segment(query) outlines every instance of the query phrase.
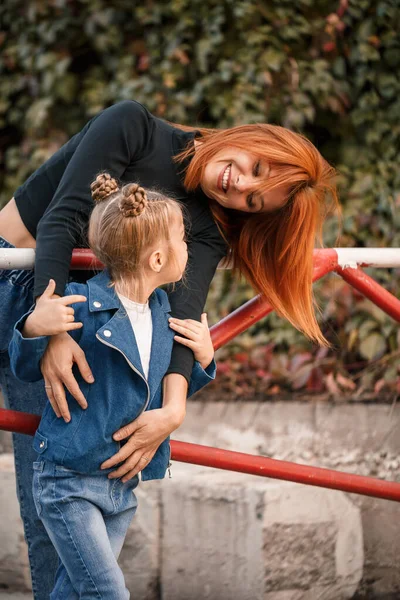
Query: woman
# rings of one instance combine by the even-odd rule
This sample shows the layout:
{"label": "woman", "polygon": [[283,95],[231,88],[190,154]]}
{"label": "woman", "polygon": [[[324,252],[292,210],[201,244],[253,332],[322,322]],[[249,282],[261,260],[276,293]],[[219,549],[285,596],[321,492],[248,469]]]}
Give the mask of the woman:
{"label": "woman", "polygon": [[[75,362],[86,382],[91,382],[90,356],[85,357],[67,332],[53,337],[42,361],[45,389],[34,384],[29,389],[15,381],[9,371],[6,349],[15,322],[45,290],[50,279],[56,280],[56,295],[63,295],[68,278],[72,248],[87,245],[86,227],[92,207],[90,184],[98,172],[105,170],[122,182],[137,181],[144,187],[155,188],[185,204],[189,216],[188,245],[189,257],[186,283],[168,291],[173,317],[200,320],[210,284],[218,264],[229,252],[234,272],[242,272],[257,292],[264,294],[278,312],[316,342],[326,343],[315,319],[312,296],[312,251],[328,204],[338,205],[332,169],[308,140],[283,128],[262,124],[242,126],[226,130],[196,130],[167,123],[153,116],[141,104],[126,100],[101,112],[30,177],[0,214],[0,247],[36,247],[35,275],[28,272],[2,272],[0,279],[0,298],[2,313],[0,324],[1,383],[8,407],[41,414],[47,396],[57,414],[68,421],[69,416],[63,384],[83,408],[87,404],[71,371]],[[120,431],[118,439],[126,441],[121,450],[103,466],[108,468],[123,462],[113,473],[114,477],[134,477],[137,473],[135,455],[153,451],[184,420],[187,389],[194,358],[190,348],[175,343],[170,365],[164,380],[164,404],[158,420],[143,415]],[[14,436],[19,497],[29,551],[35,600],[47,598],[52,587],[55,557],[37,518],[30,493],[32,473],[29,465],[34,458],[29,438]],[[330,203],[325,202],[326,192],[330,192]],[[177,332],[184,335],[184,330],[174,326]]]}

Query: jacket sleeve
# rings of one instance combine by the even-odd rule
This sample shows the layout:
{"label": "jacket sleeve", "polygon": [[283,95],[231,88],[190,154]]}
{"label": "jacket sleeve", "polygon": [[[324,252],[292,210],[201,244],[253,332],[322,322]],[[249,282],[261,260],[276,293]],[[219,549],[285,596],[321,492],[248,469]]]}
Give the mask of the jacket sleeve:
{"label": "jacket sleeve", "polygon": [[9,346],[10,365],[12,372],[17,379],[26,382],[36,382],[43,378],[40,368],[40,361],[47,347],[50,338],[46,336],[31,338],[24,338],[22,334],[22,330],[27,317],[32,313],[33,308],[27,313],[15,324],[13,334]]}
{"label": "jacket sleeve", "polygon": [[197,392],[206,385],[215,379],[216,373],[216,364],[214,358],[205,370],[204,370],[199,362],[195,360],[192,371],[187,397],[191,396]]}
{"label": "jacket sleeve", "polygon": [[90,213],[93,206],[90,189],[90,185],[98,173],[105,170],[118,179],[122,176],[129,164],[140,155],[152,132],[152,127],[147,110],[135,101],[123,101],[106,109],[93,119],[67,165],[53,197],[38,225],[36,238],[37,242],[35,268],[34,298],[42,294],[51,277],[56,281],[56,293],[63,296],[65,284],[67,283],[72,251],[80,239],[84,238]]}

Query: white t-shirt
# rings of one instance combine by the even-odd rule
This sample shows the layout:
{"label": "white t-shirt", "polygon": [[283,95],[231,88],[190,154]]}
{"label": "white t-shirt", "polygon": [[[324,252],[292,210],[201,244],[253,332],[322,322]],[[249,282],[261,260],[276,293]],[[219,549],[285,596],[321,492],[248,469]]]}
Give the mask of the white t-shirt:
{"label": "white t-shirt", "polygon": [[148,378],[152,336],[152,319],[151,310],[149,306],[149,302],[142,304],[135,302],[124,296],[118,293],[118,296],[128,315],[133,329],[137,344],[143,369],[146,379]]}

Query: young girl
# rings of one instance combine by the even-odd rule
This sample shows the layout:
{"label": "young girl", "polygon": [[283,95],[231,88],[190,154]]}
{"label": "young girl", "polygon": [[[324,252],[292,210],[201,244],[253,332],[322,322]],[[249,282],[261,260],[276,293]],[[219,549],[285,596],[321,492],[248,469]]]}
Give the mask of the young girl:
{"label": "young girl", "polygon": [[[58,299],[53,296],[56,283],[52,280],[32,311],[22,317],[16,325],[9,349],[13,372],[22,381],[37,381],[41,378],[40,361],[48,343],[48,336],[68,331],[90,358],[95,381],[90,385],[76,372],[86,403],[86,408],[80,407],[69,393],[68,400],[70,419],[67,423],[60,416],[56,405],[47,404],[33,442],[38,458],[34,463],[33,494],[37,511],[61,559],[51,599],[99,598],[121,600],[130,597],[117,561],[130,522],[137,506],[134,490],[138,484],[138,472],[142,470],[142,480],[163,478],[170,461],[169,437],[144,455],[139,450],[134,457],[130,472],[122,479],[109,476],[111,469],[104,463],[118,451],[123,458],[123,443],[114,441],[112,434],[145,411],[154,411],[155,419],[163,404],[162,380],[168,368],[174,339],[181,340],[169,326],[170,306],[166,292],[157,286],[182,280],[188,257],[182,210],[177,202],[153,191],[147,193],[135,183],[120,187],[108,174],[101,174],[91,186],[95,207],[89,220],[89,242],[93,251],[108,269],[83,284],[73,283],[67,287],[67,296]],[[215,378],[214,353],[205,315],[201,321],[181,321],[188,345],[192,348],[195,358],[188,392],[189,396]]]}

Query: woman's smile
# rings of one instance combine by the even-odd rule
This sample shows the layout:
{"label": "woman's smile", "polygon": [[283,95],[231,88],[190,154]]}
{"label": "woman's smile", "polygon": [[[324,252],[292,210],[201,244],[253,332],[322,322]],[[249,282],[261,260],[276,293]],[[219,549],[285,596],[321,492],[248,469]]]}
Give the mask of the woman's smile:
{"label": "woman's smile", "polygon": [[226,194],[229,189],[230,183],[231,178],[232,164],[228,164],[228,166],[224,167],[220,173],[217,183],[217,187]]}

